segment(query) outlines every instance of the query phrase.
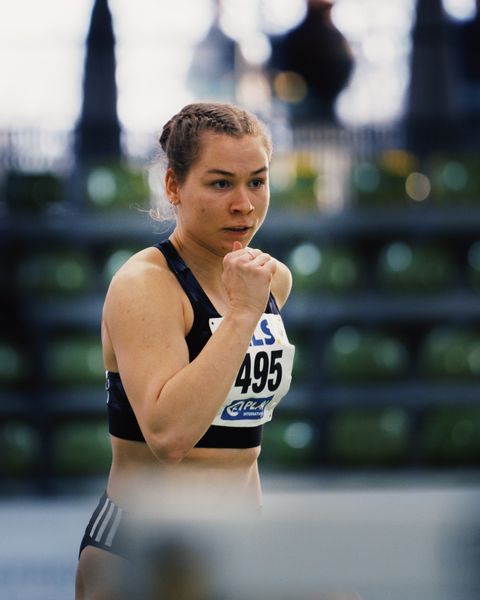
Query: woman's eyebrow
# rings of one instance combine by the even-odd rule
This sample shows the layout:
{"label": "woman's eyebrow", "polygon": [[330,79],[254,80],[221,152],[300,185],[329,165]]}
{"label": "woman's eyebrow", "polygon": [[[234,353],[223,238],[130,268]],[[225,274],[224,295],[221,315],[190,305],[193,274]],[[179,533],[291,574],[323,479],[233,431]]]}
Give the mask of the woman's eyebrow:
{"label": "woman's eyebrow", "polygon": [[[219,169],[210,169],[206,171],[206,173],[211,174],[216,174],[226,176],[233,177],[236,175],[233,173],[225,170]],[[251,171],[251,175],[256,175],[268,170],[268,166],[263,166],[258,169],[252,172]]]}

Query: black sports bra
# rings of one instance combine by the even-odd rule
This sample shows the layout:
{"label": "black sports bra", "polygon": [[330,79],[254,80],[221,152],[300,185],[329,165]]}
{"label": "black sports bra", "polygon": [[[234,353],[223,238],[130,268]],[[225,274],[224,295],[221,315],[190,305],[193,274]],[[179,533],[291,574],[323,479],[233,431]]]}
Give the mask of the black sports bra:
{"label": "black sports bra", "polygon": [[[282,349],[271,352],[271,348],[277,347],[274,337],[283,338],[282,334],[272,334],[269,328],[268,319],[276,319],[274,324],[276,328],[281,320],[278,307],[272,294],[270,294],[264,317],[259,324],[259,334],[252,339],[251,346],[261,345],[263,336],[266,347],[274,357],[268,364],[268,354],[264,350],[260,361],[264,367],[269,369],[271,376],[263,378],[267,397],[257,384],[256,393],[245,389],[245,376],[241,380],[241,389],[247,398],[238,395],[223,407],[216,419],[217,424],[212,424],[195,446],[217,448],[250,448],[261,444],[263,423],[271,419],[271,412],[280,399],[275,398],[275,394],[281,397],[284,393],[281,384],[283,378],[283,387],[288,389],[291,371],[291,363],[282,368],[281,361]],[[186,337],[190,361],[194,360],[210,338],[216,322],[222,319],[192,273],[169,240],[165,240],[155,246],[162,252],[170,269],[176,276],[192,305],[194,316],[192,328]],[[110,434],[121,439],[146,442],[131,405],[125,392],[119,373],[106,371],[107,408]],[[238,376],[245,370],[243,364]],[[286,346],[293,348],[286,340]],[[257,353],[260,348],[253,348]],[[293,350],[290,357],[293,361]],[[245,358],[249,357],[250,349]]]}

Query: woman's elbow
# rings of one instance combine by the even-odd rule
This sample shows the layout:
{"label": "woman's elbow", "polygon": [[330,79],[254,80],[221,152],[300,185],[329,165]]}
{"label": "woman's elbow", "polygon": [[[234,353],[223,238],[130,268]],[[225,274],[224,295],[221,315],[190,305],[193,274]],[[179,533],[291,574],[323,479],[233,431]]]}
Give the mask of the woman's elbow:
{"label": "woman's elbow", "polygon": [[189,449],[184,447],[178,440],[170,439],[164,435],[156,435],[150,439],[148,444],[151,450],[159,462],[169,465],[175,465],[180,463],[185,457]]}

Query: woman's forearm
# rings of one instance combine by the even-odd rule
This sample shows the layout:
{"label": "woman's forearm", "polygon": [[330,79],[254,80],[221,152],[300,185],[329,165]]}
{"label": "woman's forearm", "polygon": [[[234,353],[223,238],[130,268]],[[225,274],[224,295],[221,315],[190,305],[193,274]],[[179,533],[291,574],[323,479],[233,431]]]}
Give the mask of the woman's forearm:
{"label": "woman's forearm", "polygon": [[231,314],[225,316],[215,332],[197,357],[167,381],[161,390],[151,407],[148,419],[151,424],[152,439],[150,443],[152,449],[159,459],[174,462],[181,460],[203,435],[211,424],[234,382],[248,348],[258,321],[257,317],[250,314]]}

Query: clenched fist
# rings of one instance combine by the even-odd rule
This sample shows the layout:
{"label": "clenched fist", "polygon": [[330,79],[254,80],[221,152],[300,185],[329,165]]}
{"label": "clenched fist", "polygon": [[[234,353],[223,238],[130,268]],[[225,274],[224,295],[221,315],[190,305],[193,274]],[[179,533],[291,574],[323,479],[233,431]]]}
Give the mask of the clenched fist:
{"label": "clenched fist", "polygon": [[267,304],[272,280],[277,268],[277,263],[274,258],[258,249],[244,248],[240,242],[235,241],[231,252],[225,255],[223,262],[223,272],[222,279],[228,295],[231,309],[238,311],[251,312],[259,317],[264,311]]}

